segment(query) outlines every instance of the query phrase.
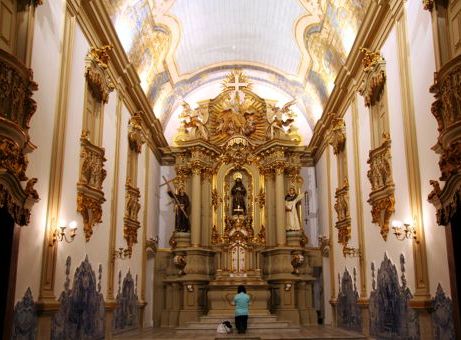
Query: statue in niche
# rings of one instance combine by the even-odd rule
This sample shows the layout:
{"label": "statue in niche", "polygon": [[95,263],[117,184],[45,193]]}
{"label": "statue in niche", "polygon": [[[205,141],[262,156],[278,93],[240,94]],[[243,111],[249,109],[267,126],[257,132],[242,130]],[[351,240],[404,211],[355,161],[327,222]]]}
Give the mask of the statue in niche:
{"label": "statue in niche", "polygon": [[246,215],[246,202],[245,204],[246,189],[242,181],[242,174],[238,172],[233,175],[234,184],[231,190],[232,200],[232,215]]}
{"label": "statue in niche", "polygon": [[297,205],[303,197],[305,195],[301,193],[296,195],[296,191],[294,187],[290,187],[288,193],[285,197],[285,201],[286,223],[286,231],[297,231],[301,230],[300,225],[300,221],[297,210]]}
{"label": "statue in niche", "polygon": [[176,194],[169,190],[167,192],[170,197],[174,200],[175,218],[175,231],[180,232],[189,232],[190,230],[189,212],[190,206],[190,202],[188,196],[185,192],[183,187],[181,185],[178,189]]}

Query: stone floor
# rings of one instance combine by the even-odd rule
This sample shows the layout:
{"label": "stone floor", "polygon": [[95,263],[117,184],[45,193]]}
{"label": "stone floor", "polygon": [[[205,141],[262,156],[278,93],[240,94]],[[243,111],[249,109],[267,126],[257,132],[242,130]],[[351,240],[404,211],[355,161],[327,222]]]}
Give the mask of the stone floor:
{"label": "stone floor", "polygon": [[202,332],[193,331],[189,334],[182,332],[176,335],[176,330],[164,328],[148,329],[141,332],[137,331],[116,336],[114,339],[126,340],[133,339],[139,340],[154,339],[163,339],[200,340],[229,340],[233,339],[244,340],[263,340],[290,339],[294,340],[305,339],[366,339],[363,335],[353,332],[326,326],[312,326],[310,327],[303,327],[296,331],[285,332],[283,329],[277,331],[265,332],[262,330],[250,330],[245,334],[219,334],[215,332],[210,332],[206,330]]}

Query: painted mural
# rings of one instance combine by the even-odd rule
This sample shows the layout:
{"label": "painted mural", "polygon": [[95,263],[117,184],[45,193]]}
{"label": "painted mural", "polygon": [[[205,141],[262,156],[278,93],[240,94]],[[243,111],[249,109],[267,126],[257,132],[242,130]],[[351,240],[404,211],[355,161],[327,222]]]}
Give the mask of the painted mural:
{"label": "painted mural", "polygon": [[51,339],[55,340],[74,339],[91,340],[104,339],[104,315],[105,309],[103,296],[101,292],[102,265],[99,266],[97,281],[96,276],[87,257],[76,270],[73,279],[72,288],[70,288],[70,273],[71,259],[69,256],[66,261],[66,277],[63,291],[59,298],[60,307],[53,320],[52,324]]}

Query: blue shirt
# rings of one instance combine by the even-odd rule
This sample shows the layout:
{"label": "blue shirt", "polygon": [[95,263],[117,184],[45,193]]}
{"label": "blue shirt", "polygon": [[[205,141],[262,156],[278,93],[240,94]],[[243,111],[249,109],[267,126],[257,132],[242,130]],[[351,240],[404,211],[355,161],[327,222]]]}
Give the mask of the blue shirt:
{"label": "blue shirt", "polygon": [[245,293],[241,292],[241,293],[235,295],[234,299],[235,307],[235,316],[248,315],[248,308],[250,297]]}

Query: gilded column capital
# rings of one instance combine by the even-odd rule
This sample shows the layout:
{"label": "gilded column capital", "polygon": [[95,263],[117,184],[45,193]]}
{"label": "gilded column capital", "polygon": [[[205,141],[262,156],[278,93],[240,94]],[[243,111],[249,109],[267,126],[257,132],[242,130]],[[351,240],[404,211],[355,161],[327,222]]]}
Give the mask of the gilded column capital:
{"label": "gilded column capital", "polygon": [[332,125],[329,136],[329,144],[333,147],[333,151],[335,155],[337,155],[344,150],[346,140],[345,129],[345,123],[343,118],[341,117],[335,117],[332,121]]}
{"label": "gilded column capital", "polygon": [[145,142],[144,134],[142,128],[142,119],[139,113],[135,113],[129,120],[128,135],[129,145],[131,150],[139,154],[142,150],[142,146]]}
{"label": "gilded column capital", "polygon": [[368,107],[373,106],[380,98],[383,92],[386,79],[385,68],[385,61],[379,52],[373,52],[366,48],[361,48],[360,50],[364,56],[362,60],[362,64],[364,69],[365,76],[361,87],[358,92],[364,97],[365,101],[365,105]]}
{"label": "gilded column capital", "polygon": [[273,165],[274,170],[276,175],[282,175],[284,172],[287,165],[285,161],[276,161]]}
{"label": "gilded column capital", "polygon": [[432,11],[432,10],[434,6],[434,0],[423,0],[422,3],[423,3],[423,7],[425,10]]}
{"label": "gilded column capital", "polygon": [[86,65],[85,76],[90,90],[95,99],[100,102],[107,103],[109,94],[114,90],[114,86],[111,81],[107,71],[110,58],[108,54],[108,51],[112,50],[112,46],[107,45],[100,48],[91,47],[86,58]]}

